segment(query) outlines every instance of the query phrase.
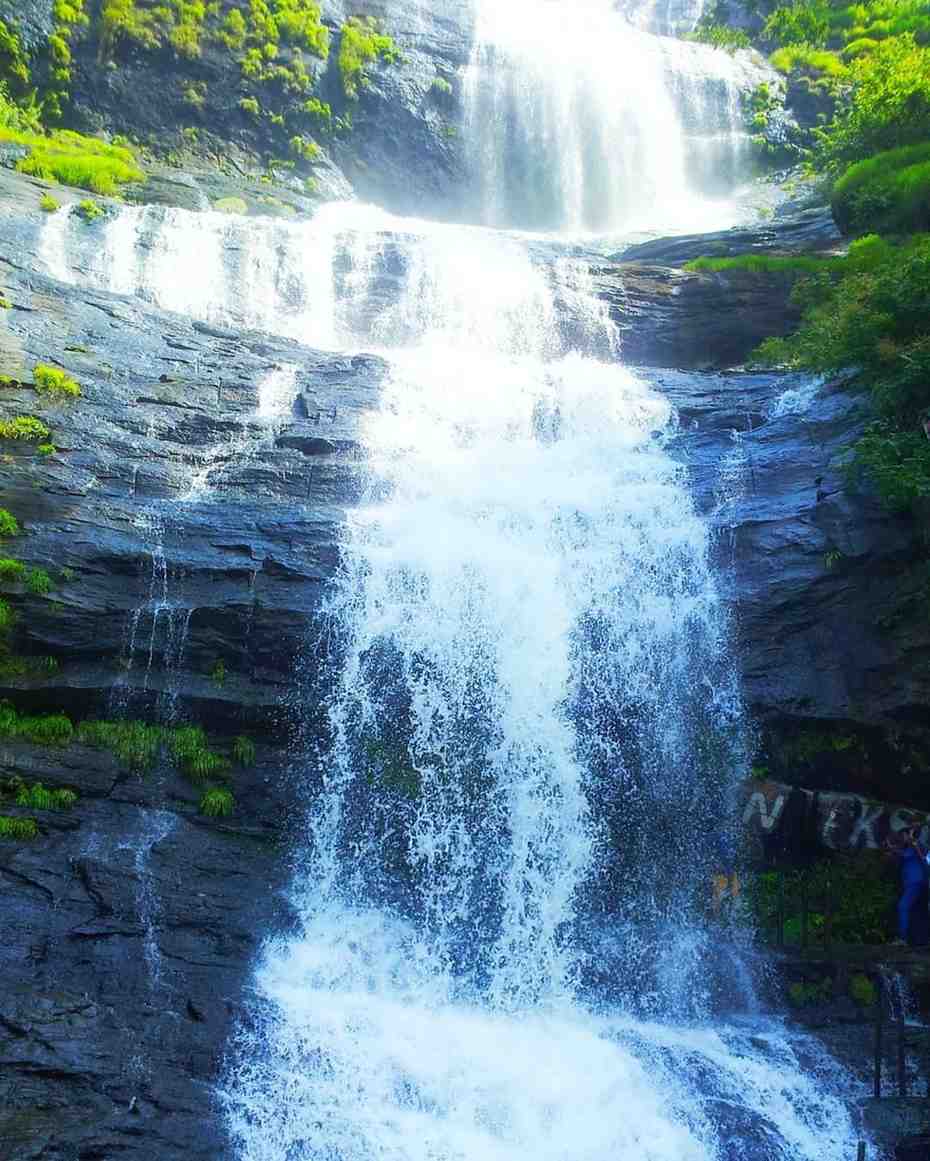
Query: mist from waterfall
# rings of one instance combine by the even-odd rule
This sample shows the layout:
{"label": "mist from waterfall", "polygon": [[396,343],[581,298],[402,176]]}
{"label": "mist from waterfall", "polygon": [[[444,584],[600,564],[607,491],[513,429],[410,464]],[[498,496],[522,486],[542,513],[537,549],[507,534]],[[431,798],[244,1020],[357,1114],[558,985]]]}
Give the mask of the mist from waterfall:
{"label": "mist from waterfall", "polygon": [[[328,735],[307,762],[307,819],[295,853],[294,930],[266,942],[220,1098],[241,1161],[849,1161],[857,1136],[842,1097],[850,1081],[809,1039],[761,1017],[735,932],[703,921],[715,839],[732,820],[733,789],[745,766],[743,714],[728,622],[711,565],[711,533],[692,502],[675,411],[644,377],[623,366],[617,333],[572,236],[529,237],[492,228],[402,220],[373,207],[339,203],[297,222],[127,206],[92,228],[61,212],[45,224],[41,254],[53,275],[140,297],[211,324],[268,331],[331,351],[381,353],[390,368],[380,405],[363,424],[368,488],[346,523],[340,573],[330,592],[324,633],[334,680],[321,690],[309,672],[298,696],[326,698]],[[739,159],[732,102],[740,64],[704,48],[656,40],[593,0],[569,22],[565,4],[482,3],[467,96],[466,147],[484,175],[480,217],[520,229],[621,230],[671,214],[682,228],[716,210],[702,166],[716,172],[713,138]],[[250,456],[286,423],[301,369],[288,364],[269,378],[242,442],[207,450],[187,503],[233,455]]]}

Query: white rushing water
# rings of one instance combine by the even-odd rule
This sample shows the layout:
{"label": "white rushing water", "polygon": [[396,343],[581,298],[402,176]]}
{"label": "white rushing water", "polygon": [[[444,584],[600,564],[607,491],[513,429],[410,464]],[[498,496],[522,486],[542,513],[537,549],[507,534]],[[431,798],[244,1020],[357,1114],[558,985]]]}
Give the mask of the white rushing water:
{"label": "white rushing water", "polygon": [[623,16],[613,0],[578,0],[570,7],[552,0],[479,0],[476,45],[466,79],[466,138],[480,193],[480,216],[485,223],[506,227],[608,232],[648,229],[677,231],[719,228],[728,224],[733,212],[729,199],[745,161],[747,140],[740,95],[753,86],[757,68],[743,55],[734,57],[699,44],[655,36],[635,25],[649,26],[653,19],[643,6]]}
{"label": "white rushing water", "polygon": [[[255,975],[253,1010],[232,1051],[223,1100],[240,1161],[849,1161],[857,1137],[841,1096],[848,1079],[806,1039],[754,1014],[750,979],[725,929],[705,930],[700,909],[741,762],[742,710],[704,522],[695,511],[684,470],[672,454],[677,420],[667,400],[621,363],[617,334],[593,289],[587,262],[561,240],[395,218],[369,206],[330,205],[308,224],[129,208],[92,230],[59,213],[47,224],[42,251],[50,271],[231,327],[256,327],[334,351],[382,351],[391,368],[380,406],[364,425],[371,486],[347,524],[341,572],[330,597],[328,632],[339,673],[328,695],[329,745],[307,779],[316,785],[292,892],[297,930],[267,945]],[[682,223],[701,198],[683,97],[683,62],[712,86],[736,66],[705,50],[659,42],[633,29],[606,4],[588,0],[581,21],[550,0],[482,4],[468,92],[467,146],[484,174],[482,213],[488,222],[575,230],[624,228],[671,213]],[[262,404],[239,443],[208,450],[187,500],[201,498],[230,456],[249,456],[286,418],[300,368],[282,367],[266,381]],[[737,446],[719,495],[725,506],[741,472]],[[710,139],[715,117],[696,116]]]}

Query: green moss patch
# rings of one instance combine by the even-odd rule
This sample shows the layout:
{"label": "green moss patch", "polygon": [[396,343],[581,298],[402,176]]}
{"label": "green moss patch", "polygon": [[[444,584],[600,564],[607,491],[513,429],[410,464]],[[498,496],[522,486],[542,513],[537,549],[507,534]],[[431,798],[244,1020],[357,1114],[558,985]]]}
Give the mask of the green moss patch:
{"label": "green moss patch", "polygon": [[132,152],[125,147],[113,145],[69,131],[61,131],[48,136],[21,132],[7,128],[0,128],[0,140],[28,148],[29,154],[16,166],[21,172],[44,179],[110,196],[118,194],[120,187],[126,184],[144,181],[145,176]]}
{"label": "green moss patch", "polygon": [[43,364],[36,364],[33,373],[33,381],[36,391],[41,394],[64,397],[76,397],[81,395],[81,388],[75,379],[62,369]]}

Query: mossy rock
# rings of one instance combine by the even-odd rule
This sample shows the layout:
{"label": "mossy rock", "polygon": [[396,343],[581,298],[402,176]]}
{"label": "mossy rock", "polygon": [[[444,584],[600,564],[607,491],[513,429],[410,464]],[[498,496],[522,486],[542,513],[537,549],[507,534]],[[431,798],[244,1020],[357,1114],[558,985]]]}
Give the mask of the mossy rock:
{"label": "mossy rock", "polygon": [[243,198],[234,196],[219,199],[213,203],[214,210],[225,214],[245,216],[249,214],[249,207],[247,203]]}

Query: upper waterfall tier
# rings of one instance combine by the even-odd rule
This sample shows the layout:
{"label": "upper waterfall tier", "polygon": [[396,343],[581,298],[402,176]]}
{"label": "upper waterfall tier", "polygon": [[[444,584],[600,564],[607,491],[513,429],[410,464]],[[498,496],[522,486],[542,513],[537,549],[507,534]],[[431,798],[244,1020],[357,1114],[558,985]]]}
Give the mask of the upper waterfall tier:
{"label": "upper waterfall tier", "polygon": [[757,69],[749,57],[734,57],[701,45],[655,36],[638,29],[607,0],[588,0],[570,7],[556,0],[479,0],[474,49],[465,84],[465,147],[477,190],[479,220],[489,225],[540,230],[612,232],[628,229],[681,227],[708,228],[721,222],[721,206],[748,171],[743,95],[755,84]]}

